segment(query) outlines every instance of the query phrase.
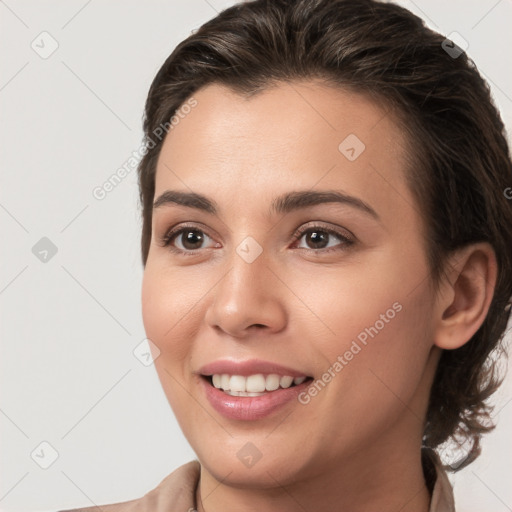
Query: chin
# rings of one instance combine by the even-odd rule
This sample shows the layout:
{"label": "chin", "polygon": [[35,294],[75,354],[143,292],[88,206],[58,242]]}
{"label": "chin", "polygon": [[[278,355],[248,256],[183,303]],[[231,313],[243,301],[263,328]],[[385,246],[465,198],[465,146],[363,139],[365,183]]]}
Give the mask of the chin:
{"label": "chin", "polygon": [[198,456],[201,466],[206,470],[218,481],[231,486],[242,488],[268,489],[291,484],[304,478],[302,465],[298,459],[292,462],[290,454],[279,456],[266,454],[262,454],[261,458],[252,465],[245,464],[228,454],[213,451],[205,456]]}
{"label": "chin", "polygon": [[[305,445],[304,441],[294,438],[285,428],[279,436],[276,432],[269,434],[270,430],[258,433],[254,427],[252,431],[243,433],[231,430],[232,437],[223,430],[221,435],[217,432],[217,437],[211,432],[207,432],[203,429],[195,432],[189,431],[187,438],[203,468],[218,481],[236,487],[268,489],[278,486],[289,485],[313,476],[316,467],[315,456],[313,452],[314,442]],[[325,457],[320,458],[325,462]]]}

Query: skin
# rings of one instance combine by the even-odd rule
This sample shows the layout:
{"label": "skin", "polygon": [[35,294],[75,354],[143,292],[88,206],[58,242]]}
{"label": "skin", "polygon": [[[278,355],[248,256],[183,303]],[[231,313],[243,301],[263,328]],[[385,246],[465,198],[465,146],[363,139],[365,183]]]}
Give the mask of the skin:
{"label": "skin", "polygon": [[[429,393],[442,348],[453,349],[467,342],[483,321],[489,307],[496,275],[495,255],[485,243],[461,250],[449,261],[447,278],[434,294],[425,251],[425,223],[405,180],[407,142],[390,113],[366,97],[311,81],[280,84],[248,99],[216,83],[193,93],[198,105],[167,134],[157,165],[155,198],[168,189],[205,194],[220,207],[216,215],[172,203],[154,209],[151,243],[142,286],[143,319],[147,335],[161,351],[155,365],[166,396],[202,467],[197,496],[199,510],[289,511],[325,509],[359,511],[427,512],[430,500],[420,463],[420,447]],[[202,365],[220,359],[264,359],[294,368],[319,379],[365,328],[370,327],[397,301],[403,307],[307,406],[294,401],[264,419],[246,422],[227,419],[216,412],[205,398],[197,371]],[[283,193],[308,189],[342,191],[363,200],[377,212],[379,220],[349,205],[326,203],[283,214],[267,215],[271,201]],[[170,228],[185,222],[206,234],[191,256],[174,253],[160,241]],[[293,236],[302,225],[332,228],[356,240],[351,246],[329,235],[329,252],[305,234],[295,241]],[[349,161],[337,147],[350,134],[355,134],[367,147],[355,161]],[[256,240],[264,252],[249,264],[235,250],[248,235]],[[263,457],[248,469],[236,455],[247,442],[253,442]],[[176,237],[174,247],[185,248],[183,236]]]}

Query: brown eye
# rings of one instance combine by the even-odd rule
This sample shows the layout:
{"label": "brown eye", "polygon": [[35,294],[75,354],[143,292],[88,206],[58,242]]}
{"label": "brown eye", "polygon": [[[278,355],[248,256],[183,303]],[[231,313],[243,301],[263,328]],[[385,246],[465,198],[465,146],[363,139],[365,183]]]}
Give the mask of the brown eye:
{"label": "brown eye", "polygon": [[181,225],[170,230],[160,238],[160,245],[167,248],[172,252],[182,255],[188,255],[193,256],[198,254],[198,252],[204,249],[215,248],[221,247],[221,244],[215,242],[213,238],[205,233],[203,230],[193,226],[185,226]]}
{"label": "brown eye", "polygon": [[172,238],[176,241],[177,248],[181,250],[191,250],[200,249],[202,244],[207,236],[201,230],[187,228],[182,230],[174,235]]}
{"label": "brown eye", "polygon": [[302,230],[296,237],[299,242],[298,248],[310,250],[318,250],[321,252],[328,252],[332,250],[342,250],[355,243],[350,238],[337,231],[318,226],[313,226]]}
{"label": "brown eye", "polygon": [[320,249],[326,247],[329,241],[330,234],[324,231],[318,230],[314,230],[316,231],[311,231],[305,234],[305,238],[306,242],[310,248],[316,249]]}

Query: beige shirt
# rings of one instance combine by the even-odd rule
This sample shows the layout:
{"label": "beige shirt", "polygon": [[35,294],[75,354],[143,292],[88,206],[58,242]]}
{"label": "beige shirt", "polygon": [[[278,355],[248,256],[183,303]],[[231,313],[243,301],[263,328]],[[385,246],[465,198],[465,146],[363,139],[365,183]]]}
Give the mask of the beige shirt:
{"label": "beige shirt", "polygon": [[[157,487],[146,494],[142,498],[115,504],[103,505],[99,508],[95,506],[86,508],[75,509],[61,512],[110,512],[192,512],[196,510],[195,492],[199,480],[200,466],[199,461],[192,461],[181,466],[165,478]],[[451,485],[446,474],[439,464],[435,455],[430,455],[428,464],[435,465],[436,481],[432,482],[433,488],[429,512],[455,512],[453,494]]]}

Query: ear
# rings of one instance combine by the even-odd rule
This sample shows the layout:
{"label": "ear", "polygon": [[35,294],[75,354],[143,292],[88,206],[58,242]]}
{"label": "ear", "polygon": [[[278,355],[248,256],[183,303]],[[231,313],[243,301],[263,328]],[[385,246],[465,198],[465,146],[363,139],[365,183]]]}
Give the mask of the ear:
{"label": "ear", "polygon": [[436,318],[434,337],[434,344],[440,348],[450,350],[459,348],[469,341],[483,323],[485,319],[493,297],[497,276],[497,263],[495,253],[490,244],[483,242],[464,247],[452,255],[447,263],[446,277],[441,285],[434,311]]}

